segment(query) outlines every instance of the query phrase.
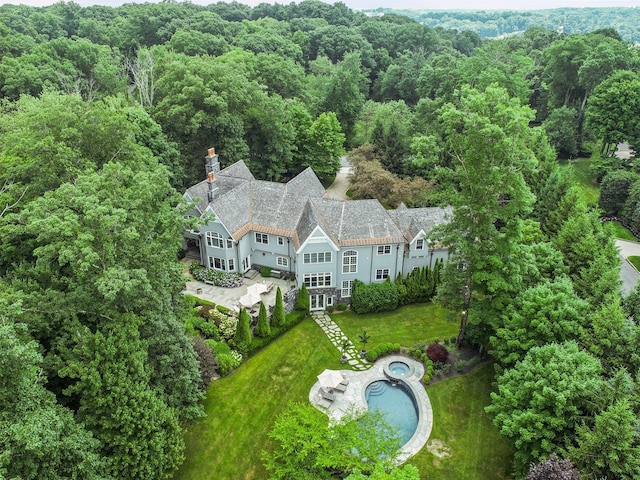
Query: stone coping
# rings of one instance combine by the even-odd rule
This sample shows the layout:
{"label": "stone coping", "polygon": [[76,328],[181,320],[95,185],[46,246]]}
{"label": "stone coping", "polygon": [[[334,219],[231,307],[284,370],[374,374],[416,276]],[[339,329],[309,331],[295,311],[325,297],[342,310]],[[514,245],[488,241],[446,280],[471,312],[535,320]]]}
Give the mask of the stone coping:
{"label": "stone coping", "polygon": [[414,396],[418,412],[418,424],[415,432],[409,441],[402,446],[397,459],[398,463],[403,463],[423,448],[430,436],[433,425],[433,411],[427,393],[421,382],[424,372],[424,365],[410,357],[402,355],[389,355],[378,360],[367,370],[363,371],[341,370],[342,377],[349,380],[345,393],[335,391],[335,400],[328,405],[322,401],[321,386],[318,380],[312,387],[309,394],[309,400],[312,405],[326,413],[329,417],[331,422],[337,422],[344,416],[350,413],[368,410],[365,394],[366,387],[373,382],[389,378],[385,372],[389,363],[400,361],[409,365],[412,369],[410,374],[400,379],[395,376],[394,381],[400,381],[409,387]]}

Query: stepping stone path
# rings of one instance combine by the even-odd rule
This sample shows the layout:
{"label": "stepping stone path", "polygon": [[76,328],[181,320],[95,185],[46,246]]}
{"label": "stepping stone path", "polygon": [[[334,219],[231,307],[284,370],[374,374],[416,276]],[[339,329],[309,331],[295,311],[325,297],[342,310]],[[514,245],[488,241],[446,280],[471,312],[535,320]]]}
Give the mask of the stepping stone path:
{"label": "stepping stone path", "polygon": [[315,321],[322,329],[334,345],[342,354],[342,346],[344,341],[346,340],[350,342],[350,346],[346,351],[347,361],[346,363],[351,366],[352,369],[360,371],[369,369],[372,365],[361,357],[359,351],[342,331],[338,325],[324,312],[312,312],[312,316]]}

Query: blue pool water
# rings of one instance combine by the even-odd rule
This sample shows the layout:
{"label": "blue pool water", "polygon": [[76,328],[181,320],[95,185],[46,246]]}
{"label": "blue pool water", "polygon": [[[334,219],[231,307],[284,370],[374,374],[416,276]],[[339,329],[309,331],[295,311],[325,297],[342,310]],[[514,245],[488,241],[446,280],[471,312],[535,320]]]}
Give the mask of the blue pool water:
{"label": "blue pool water", "polygon": [[410,368],[406,363],[398,361],[394,361],[389,364],[389,369],[394,375],[398,377],[405,376],[410,373]]}
{"label": "blue pool water", "polygon": [[377,410],[384,414],[387,422],[398,430],[402,446],[409,441],[413,435],[417,427],[418,421],[418,412],[412,394],[407,391],[402,385],[395,384],[387,380],[380,380],[372,383],[365,389],[365,397],[370,411]]}

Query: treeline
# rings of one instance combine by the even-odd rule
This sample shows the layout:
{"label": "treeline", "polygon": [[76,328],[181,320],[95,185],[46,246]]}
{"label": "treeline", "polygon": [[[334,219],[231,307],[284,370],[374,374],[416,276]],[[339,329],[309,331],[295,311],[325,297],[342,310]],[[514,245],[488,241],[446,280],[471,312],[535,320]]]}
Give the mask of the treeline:
{"label": "treeline", "polygon": [[362,10],[367,14],[392,13],[406,16],[433,28],[467,30],[475,32],[482,38],[494,38],[520,34],[532,27],[540,27],[554,31],[561,31],[567,34],[581,34],[614,26],[624,40],[632,42],[640,42],[640,31],[637,26],[640,19],[640,10],[635,8],[611,7],[609,8],[563,8],[525,11],[509,10],[478,10],[474,11],[462,10],[427,10],[423,9],[405,10],[380,8],[373,10]]}
{"label": "treeline", "polygon": [[[388,206],[450,204],[455,215],[441,239],[451,247],[451,260],[442,270],[436,300],[463,314],[460,340],[490,348],[500,363],[499,389],[491,410],[501,431],[516,444],[518,473],[554,452],[571,458],[583,472],[620,478],[619,471],[638,473],[638,441],[629,429],[616,429],[620,442],[608,441],[609,425],[630,425],[637,420],[637,329],[632,301],[621,308],[615,247],[600,225],[598,211],[582,202],[555,159],[593,151],[606,175],[611,145],[624,140],[639,144],[634,119],[638,118],[638,50],[610,29],[568,36],[538,27],[501,41],[482,41],[476,33],[431,28],[399,15],[368,17],[338,4],[307,0],[298,4],[249,7],[237,3],[197,6],[189,3],[129,4],[116,8],[59,3],[50,7],[0,6],[0,340],[0,474],[12,478],[167,478],[182,461],[184,425],[202,415],[198,358],[183,323],[189,315],[181,294],[184,282],[176,257],[186,220],[181,216],[179,189],[203,178],[202,157],[206,147],[215,146],[225,166],[243,159],[258,178],[280,180],[311,165],[321,177],[332,178],[344,149],[358,147],[353,189],[358,196],[374,196]],[[551,409],[551,397],[542,405],[528,405],[529,398],[560,390],[573,400],[565,409]],[[541,378],[535,385],[520,381],[531,372]],[[509,421],[518,412],[528,412],[517,425]],[[562,382],[551,384],[561,367]]]}

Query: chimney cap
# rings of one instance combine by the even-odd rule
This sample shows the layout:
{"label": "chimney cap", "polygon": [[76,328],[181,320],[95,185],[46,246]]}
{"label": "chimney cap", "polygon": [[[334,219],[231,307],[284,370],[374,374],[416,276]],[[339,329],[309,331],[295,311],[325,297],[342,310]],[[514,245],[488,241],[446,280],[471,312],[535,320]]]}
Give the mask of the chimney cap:
{"label": "chimney cap", "polygon": [[208,149],[208,156],[211,157],[215,156],[215,148],[212,147]]}

